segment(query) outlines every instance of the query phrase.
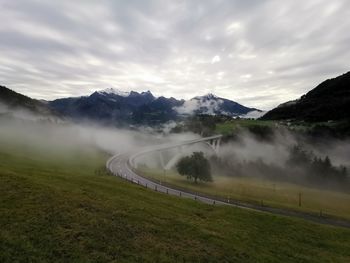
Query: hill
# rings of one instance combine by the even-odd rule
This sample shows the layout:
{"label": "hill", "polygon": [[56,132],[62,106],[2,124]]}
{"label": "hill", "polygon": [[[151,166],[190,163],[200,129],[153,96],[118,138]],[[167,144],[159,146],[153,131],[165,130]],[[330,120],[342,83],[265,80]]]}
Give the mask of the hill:
{"label": "hill", "polygon": [[297,100],[284,103],[280,105],[276,108],[266,113],[262,118],[265,120],[284,120],[288,119],[293,120],[301,120],[315,122],[334,120],[343,120],[345,119],[350,120],[350,72],[347,73],[335,78],[326,80]]}
{"label": "hill", "polygon": [[350,230],[343,228],[325,226],[301,220],[235,208],[206,205],[198,202],[160,194],[107,174],[103,168],[107,157],[95,149],[83,148],[51,140],[46,135],[47,141],[56,144],[42,148],[43,144],[39,145],[20,136],[20,140],[12,140],[0,130],[0,158],[0,226],[0,262],[190,262],[350,262]]}
{"label": "hill", "polygon": [[3,86],[0,86],[0,114],[13,115],[15,110],[24,113],[28,113],[48,117],[53,116],[57,117],[57,113],[49,107],[46,103],[31,98],[16,92]]}

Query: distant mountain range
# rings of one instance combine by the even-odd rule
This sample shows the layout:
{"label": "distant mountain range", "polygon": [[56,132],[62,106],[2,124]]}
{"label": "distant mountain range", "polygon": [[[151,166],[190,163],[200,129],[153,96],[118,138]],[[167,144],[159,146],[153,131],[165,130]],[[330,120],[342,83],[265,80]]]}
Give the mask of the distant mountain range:
{"label": "distant mountain range", "polygon": [[104,124],[113,125],[150,125],[161,124],[173,120],[178,120],[185,117],[197,114],[218,115],[224,115],[232,117],[255,117],[261,115],[263,111],[253,108],[249,108],[230,100],[218,97],[212,94],[195,97],[189,100],[179,100],[174,98],[156,97],[149,91],[139,93],[134,91],[126,92],[111,88],[95,92],[88,96],[57,99],[53,101],[40,101],[28,97],[11,90],[3,86],[0,86],[0,115],[10,115],[15,113],[24,112],[44,117],[52,116],[60,118],[64,117],[78,121],[93,121]]}
{"label": "distant mountain range", "polygon": [[326,80],[310,91],[299,99],[281,104],[276,108],[266,113],[262,118],[266,120],[301,120],[315,122],[319,121],[338,120],[343,120],[345,119],[350,120],[350,72],[347,73],[335,78]]}
{"label": "distant mountain range", "polygon": [[156,97],[149,91],[139,93],[134,91],[128,92],[120,91],[116,89],[111,88],[104,90],[95,92],[89,96],[81,97],[59,99],[49,102],[50,107],[64,115],[74,119],[85,120],[92,120],[108,124],[112,123],[117,124],[143,124],[147,125],[158,124],[173,120],[176,120],[182,117],[195,114],[226,115],[233,117],[242,116],[253,112],[260,113],[260,110],[246,107],[233,101],[218,97],[212,94],[196,97],[189,100],[178,100],[174,98]]}
{"label": "distant mountain range", "polygon": [[58,99],[53,101],[47,102],[36,100],[15,92],[0,85],[0,114],[4,115],[13,110],[25,109],[26,111],[44,116],[64,116],[78,121],[87,120],[112,125],[123,125],[127,124],[144,125],[150,125],[159,124],[197,114],[218,115],[224,115],[232,117],[251,117],[256,118],[262,116],[261,120],[301,120],[314,122],[321,121],[350,119],[350,72],[334,78],[324,81],[315,88],[296,100],[284,103],[265,114],[260,110],[253,108],[246,107],[236,102],[210,94],[195,97],[189,100],[179,100],[175,98],[155,97],[150,91],[142,92],[125,92],[111,88],[95,92],[88,96]]}

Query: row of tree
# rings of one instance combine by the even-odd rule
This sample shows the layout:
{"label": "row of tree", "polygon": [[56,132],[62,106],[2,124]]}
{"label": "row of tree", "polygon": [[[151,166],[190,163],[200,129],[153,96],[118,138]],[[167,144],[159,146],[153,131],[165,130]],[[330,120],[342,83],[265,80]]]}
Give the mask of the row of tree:
{"label": "row of tree", "polygon": [[322,179],[342,181],[346,180],[348,174],[347,170],[345,166],[341,166],[337,167],[338,166],[333,165],[328,155],[323,158],[316,156],[314,152],[305,150],[302,146],[296,145],[291,149],[289,158],[287,162],[287,167],[301,167],[305,169],[309,176],[313,176]]}
{"label": "row of tree", "polygon": [[289,156],[285,163],[269,163],[265,162],[261,159],[241,161],[232,156],[221,157],[213,156],[210,160],[213,170],[220,174],[235,177],[247,177],[262,178],[274,181],[288,182],[326,189],[344,190],[349,192],[350,177],[345,166],[338,166],[334,165],[328,156],[323,157],[317,156],[314,152],[310,151],[299,145],[295,145],[289,149]]}
{"label": "row of tree", "polygon": [[232,176],[244,176],[263,177],[275,180],[290,181],[296,183],[318,185],[324,187],[344,186],[348,185],[349,181],[348,171],[345,166],[334,166],[328,156],[322,158],[317,156],[314,152],[305,150],[301,145],[296,145],[291,147],[289,157],[285,164],[279,165],[267,164],[261,160],[238,162],[231,159],[227,160],[214,156],[209,160],[205,158],[203,152],[194,152],[192,155],[181,158],[176,167],[179,174],[196,183],[199,181],[209,182],[213,180],[211,173],[211,162],[214,166],[214,169],[220,173]]}

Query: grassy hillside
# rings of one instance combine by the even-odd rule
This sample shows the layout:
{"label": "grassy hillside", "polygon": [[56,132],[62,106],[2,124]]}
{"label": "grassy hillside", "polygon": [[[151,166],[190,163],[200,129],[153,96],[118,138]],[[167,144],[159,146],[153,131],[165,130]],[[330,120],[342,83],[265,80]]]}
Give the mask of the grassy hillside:
{"label": "grassy hillside", "polygon": [[335,78],[326,80],[297,100],[284,103],[266,113],[262,118],[266,120],[286,120],[290,119],[295,120],[302,120],[314,122],[333,120],[349,120],[350,118],[349,110],[350,102],[350,72],[348,72]]}
{"label": "grassy hillside", "polygon": [[[142,167],[140,170],[143,175],[149,178],[200,194],[208,195],[226,201],[230,199],[247,203],[255,204],[273,207],[282,208],[311,213],[317,215],[322,211],[323,216],[342,218],[350,220],[350,193],[332,191],[317,189],[286,182],[277,182],[262,178],[230,177],[214,175],[214,181],[209,183],[203,182],[196,184],[187,180],[185,176],[181,176],[175,171],[167,171],[165,176],[162,170],[153,169]],[[299,206],[299,192],[301,195],[301,206]]]}
{"label": "grassy hillside", "polygon": [[299,220],[239,209],[206,205],[190,200],[181,199],[156,193],[107,174],[103,168],[106,156],[92,148],[80,146],[66,148],[62,146],[58,151],[49,147],[38,147],[20,140],[14,143],[7,138],[0,138],[0,262],[350,262],[350,230],[320,225]]}
{"label": "grassy hillside", "polygon": [[1,103],[7,106],[8,108],[13,109],[17,109],[26,110],[32,113],[44,115],[46,116],[49,115],[57,116],[57,113],[53,111],[45,104],[40,101],[30,98],[14,91],[5,87],[0,85],[0,103]]}
{"label": "grassy hillside", "polygon": [[272,128],[276,125],[275,122],[271,121],[250,120],[246,119],[233,119],[235,120],[231,120],[216,124],[215,132],[218,134],[227,135],[229,135],[241,128],[244,128],[250,130],[258,129],[265,130],[271,128]]}

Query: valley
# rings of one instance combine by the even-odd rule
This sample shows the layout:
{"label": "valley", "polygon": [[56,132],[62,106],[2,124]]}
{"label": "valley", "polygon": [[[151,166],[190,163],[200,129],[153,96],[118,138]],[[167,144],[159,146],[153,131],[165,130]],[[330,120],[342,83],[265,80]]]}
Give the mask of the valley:
{"label": "valley", "polygon": [[[335,52],[330,40],[322,44],[324,38],[341,36],[336,43],[346,42],[346,19],[322,38],[313,37],[326,28],[311,27],[307,32],[285,14],[292,10],[307,17],[301,24],[310,25],[314,20],[328,25],[333,14],[349,8],[323,3],[321,7],[316,3],[290,6],[286,3],[244,3],[239,1],[191,2],[131,1],[127,3],[107,2],[101,3],[39,2],[15,0],[2,5],[5,23],[0,31],[2,58],[0,71],[0,262],[291,262],[350,262],[350,79],[344,47]],[[240,10],[250,18],[245,21],[230,21],[245,17],[225,13]],[[314,41],[304,54],[303,42],[310,34]],[[296,26],[294,34],[284,28],[290,24]],[[263,18],[256,27],[254,22],[257,17]],[[330,51],[334,60],[324,57]],[[265,8],[270,11],[268,16],[262,15]],[[278,44],[268,52],[266,46]],[[254,14],[254,5],[262,14]],[[316,19],[311,14],[319,8]],[[297,47],[288,44],[296,41]],[[176,13],[176,21],[170,19]]]}
{"label": "valley", "polygon": [[44,140],[45,144],[39,146],[34,142],[43,138],[41,134],[27,136],[24,132],[18,137],[2,131],[0,138],[1,145],[0,152],[1,159],[0,166],[0,224],[3,226],[0,231],[0,262],[21,261],[50,262],[102,262],[111,261],[144,262],[167,261],[173,262],[184,261],[198,261],[255,262],[260,260],[274,262],[280,261],[287,262],[304,261],[313,262],[346,261],[350,256],[349,229],[326,226],[298,219],[235,208],[208,205],[155,192],[111,175],[104,168],[107,155],[94,147],[48,140]]}

